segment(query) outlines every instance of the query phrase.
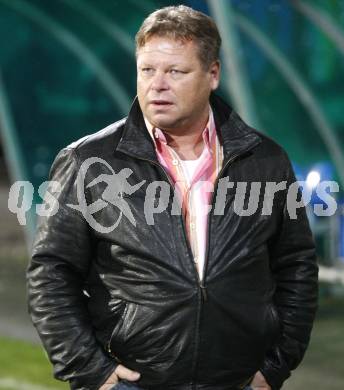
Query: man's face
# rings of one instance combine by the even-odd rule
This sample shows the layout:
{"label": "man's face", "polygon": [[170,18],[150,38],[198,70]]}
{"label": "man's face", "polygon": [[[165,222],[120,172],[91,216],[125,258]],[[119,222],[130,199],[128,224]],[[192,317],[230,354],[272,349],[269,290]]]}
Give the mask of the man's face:
{"label": "man's face", "polygon": [[142,112],[151,124],[166,131],[170,130],[185,131],[198,121],[208,110],[209,96],[211,91],[217,88],[219,81],[219,63],[215,62],[205,71],[199,59],[197,44],[193,41],[182,42],[166,37],[153,36],[137,52],[137,95]]}

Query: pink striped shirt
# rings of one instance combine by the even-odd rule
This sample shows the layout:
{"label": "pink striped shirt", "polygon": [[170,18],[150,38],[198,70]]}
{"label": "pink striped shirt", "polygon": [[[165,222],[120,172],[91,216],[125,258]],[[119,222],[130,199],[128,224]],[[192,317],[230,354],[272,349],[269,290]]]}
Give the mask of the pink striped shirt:
{"label": "pink striped shirt", "polygon": [[209,106],[209,118],[206,126],[202,133],[202,137],[204,142],[204,147],[200,157],[196,160],[182,160],[174,149],[168,145],[163,131],[158,128],[152,126],[145,117],[146,126],[154,142],[157,155],[159,161],[169,174],[175,186],[176,191],[182,204],[182,211],[187,235],[200,278],[202,281],[207,241],[207,232],[209,205],[213,189],[214,183],[222,166],[223,158],[223,149],[217,136],[214,120],[213,113]]}

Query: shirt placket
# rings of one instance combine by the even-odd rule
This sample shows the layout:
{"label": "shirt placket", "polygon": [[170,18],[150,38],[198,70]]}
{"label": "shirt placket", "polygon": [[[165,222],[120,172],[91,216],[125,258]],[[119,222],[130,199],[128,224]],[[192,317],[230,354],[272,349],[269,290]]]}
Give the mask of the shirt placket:
{"label": "shirt placket", "polygon": [[[189,182],[185,174],[178,154],[167,144],[166,139],[161,131],[157,132],[153,131],[156,144],[159,150],[159,160],[169,171],[178,189],[182,208],[182,214],[184,221],[186,233],[197,269],[201,278],[201,272],[199,260],[199,247],[198,242],[199,236],[197,231],[198,227],[206,230],[207,224],[207,217],[202,217],[202,221],[198,221],[199,215],[193,211],[195,199],[194,200],[192,190],[197,181],[201,179],[213,182],[218,172],[217,159],[218,161],[217,152],[221,152],[214,128],[211,134],[208,126],[202,136],[205,143],[204,150],[205,154],[202,158],[200,164],[196,169],[195,173]],[[210,195],[201,193],[202,197],[209,203]],[[220,157],[220,166],[221,164],[221,155]],[[196,196],[200,195],[198,192]]]}
{"label": "shirt placket", "polygon": [[178,155],[173,149],[167,145],[165,145],[168,149],[170,155],[172,159],[172,163],[177,169],[178,174],[176,178],[175,182],[179,189],[181,195],[182,213],[184,220],[186,231],[187,237],[194,257],[194,261],[197,263],[198,254],[197,251],[197,243],[196,218],[191,211],[193,206],[191,190],[192,191],[193,180],[189,181],[183,170],[180,157]]}

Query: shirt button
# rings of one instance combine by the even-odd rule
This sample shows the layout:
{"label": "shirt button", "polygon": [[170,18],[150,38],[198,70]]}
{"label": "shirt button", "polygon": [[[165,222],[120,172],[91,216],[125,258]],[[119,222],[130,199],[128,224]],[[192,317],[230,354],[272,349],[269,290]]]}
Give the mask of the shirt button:
{"label": "shirt button", "polygon": [[195,229],[195,223],[191,222],[193,223],[190,223],[190,225],[191,229]]}
{"label": "shirt button", "polygon": [[177,164],[178,166],[178,161],[179,160],[176,159],[172,160],[172,164],[176,166]]}

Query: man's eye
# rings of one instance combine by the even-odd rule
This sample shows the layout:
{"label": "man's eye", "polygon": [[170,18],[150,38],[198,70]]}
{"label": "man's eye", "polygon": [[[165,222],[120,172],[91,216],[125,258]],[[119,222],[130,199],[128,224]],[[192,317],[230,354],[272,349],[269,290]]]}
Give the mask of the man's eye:
{"label": "man's eye", "polygon": [[171,69],[170,72],[171,74],[175,74],[184,73],[179,70],[175,69]]}
{"label": "man's eye", "polygon": [[154,69],[150,68],[146,67],[148,68],[142,68],[142,72],[147,73],[153,72],[151,71]]}

